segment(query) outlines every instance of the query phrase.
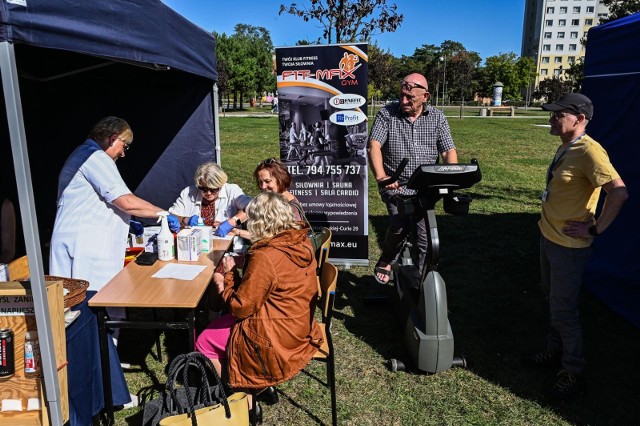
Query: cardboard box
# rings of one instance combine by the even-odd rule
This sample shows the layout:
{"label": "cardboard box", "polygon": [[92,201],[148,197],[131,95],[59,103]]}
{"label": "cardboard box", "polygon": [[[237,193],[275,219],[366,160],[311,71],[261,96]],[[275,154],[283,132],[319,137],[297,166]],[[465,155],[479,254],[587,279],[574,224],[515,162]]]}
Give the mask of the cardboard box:
{"label": "cardboard box", "polygon": [[161,226],[157,226],[148,226],[144,227],[144,231],[142,237],[137,237],[133,234],[129,234],[130,236],[130,247],[146,247],[150,239],[158,234],[161,230]]}
{"label": "cardboard box", "polygon": [[201,238],[201,232],[199,228],[195,227],[196,228],[188,228],[180,231],[177,236],[177,257],[179,261],[197,261],[200,255],[202,243]]}

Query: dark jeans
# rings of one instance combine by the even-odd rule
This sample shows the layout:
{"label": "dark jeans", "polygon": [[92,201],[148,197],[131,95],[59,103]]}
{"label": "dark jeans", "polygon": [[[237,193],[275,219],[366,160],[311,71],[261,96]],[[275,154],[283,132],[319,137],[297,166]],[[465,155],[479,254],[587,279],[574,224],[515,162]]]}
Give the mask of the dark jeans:
{"label": "dark jeans", "polygon": [[[387,230],[382,248],[381,261],[388,264],[397,261],[405,239],[411,230],[411,217],[407,216],[401,216],[398,211],[398,196],[390,195],[385,192],[381,194],[382,201],[386,204],[390,219],[389,227]],[[417,220],[418,269],[422,271],[426,257],[428,242],[427,232],[424,215],[415,217]]]}
{"label": "dark jeans", "polygon": [[583,353],[583,343],[582,330],[579,318],[579,298],[582,282],[583,272],[592,252],[592,248],[570,248],[561,246],[552,242],[541,236],[540,241],[540,258],[541,280],[542,289],[549,302],[550,329],[548,339],[548,351],[556,353],[562,353],[562,368],[574,374],[583,374],[586,365]]}

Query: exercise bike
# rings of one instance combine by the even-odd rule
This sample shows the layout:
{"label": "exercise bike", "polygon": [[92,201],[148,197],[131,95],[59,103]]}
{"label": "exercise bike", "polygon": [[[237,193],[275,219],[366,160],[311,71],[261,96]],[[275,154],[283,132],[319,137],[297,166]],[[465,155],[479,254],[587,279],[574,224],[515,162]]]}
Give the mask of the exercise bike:
{"label": "exercise bike", "polygon": [[[404,329],[403,338],[412,362],[418,370],[429,373],[438,373],[453,367],[466,367],[466,360],[462,357],[454,357],[454,338],[448,318],[446,283],[438,271],[439,251],[439,236],[434,208],[437,202],[442,198],[445,212],[455,214],[467,214],[471,199],[468,195],[456,194],[454,190],[468,188],[481,180],[481,172],[477,160],[473,159],[470,164],[444,164],[422,165],[415,170],[407,181],[399,181],[400,185],[416,191],[415,195],[398,195],[398,206],[399,214],[411,217],[411,230],[405,241],[397,263],[392,265],[393,290],[390,299],[392,306]],[[427,229],[428,239],[427,252],[422,271],[418,271],[417,222],[424,217]],[[409,161],[405,158],[391,178],[379,183],[382,188],[397,181]],[[402,361],[395,359],[390,359],[390,367],[392,371],[404,371],[406,367]]]}

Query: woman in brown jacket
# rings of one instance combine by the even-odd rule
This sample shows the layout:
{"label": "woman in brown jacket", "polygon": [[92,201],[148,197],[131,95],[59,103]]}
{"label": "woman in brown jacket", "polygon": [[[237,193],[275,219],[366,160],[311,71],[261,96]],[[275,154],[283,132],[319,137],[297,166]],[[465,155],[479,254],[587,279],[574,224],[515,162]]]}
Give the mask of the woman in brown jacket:
{"label": "woman in brown jacket", "polygon": [[198,337],[196,348],[211,359],[218,370],[223,372],[232,388],[242,390],[258,390],[284,382],[290,379],[306,366],[322,342],[322,333],[314,317],[317,294],[316,262],[312,248],[307,237],[307,228],[294,220],[290,206],[281,194],[274,192],[262,192],[246,206],[246,211],[248,218],[247,227],[253,239],[253,245],[248,253],[248,261],[241,280],[232,256],[223,258],[225,282],[222,297],[230,313],[213,321]]}

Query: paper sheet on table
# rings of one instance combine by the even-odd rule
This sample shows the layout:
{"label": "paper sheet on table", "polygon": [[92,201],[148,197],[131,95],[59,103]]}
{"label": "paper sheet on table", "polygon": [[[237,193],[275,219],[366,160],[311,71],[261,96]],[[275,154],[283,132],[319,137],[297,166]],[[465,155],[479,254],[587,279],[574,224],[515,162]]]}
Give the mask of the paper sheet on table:
{"label": "paper sheet on table", "polygon": [[185,280],[192,280],[201,272],[206,268],[206,266],[200,265],[194,265],[176,264],[172,263],[166,265],[154,274],[152,277],[157,278],[169,278]]}

